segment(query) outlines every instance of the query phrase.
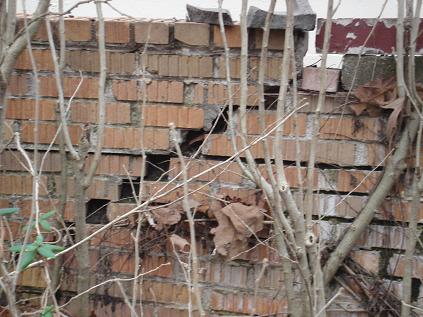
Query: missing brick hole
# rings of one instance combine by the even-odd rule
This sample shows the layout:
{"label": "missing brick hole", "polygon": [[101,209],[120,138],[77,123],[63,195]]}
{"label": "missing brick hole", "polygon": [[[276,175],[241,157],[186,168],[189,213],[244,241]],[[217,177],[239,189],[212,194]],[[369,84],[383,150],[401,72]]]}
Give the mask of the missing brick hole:
{"label": "missing brick hole", "polygon": [[264,86],[264,90],[265,108],[267,110],[276,110],[277,104],[278,95],[279,95],[280,86]]}
{"label": "missing brick hole", "polygon": [[411,301],[414,302],[418,300],[419,296],[420,287],[422,283],[420,279],[414,278],[412,278],[411,293]]}
{"label": "missing brick hole", "polygon": [[180,145],[181,150],[184,155],[186,156],[190,156],[196,152],[204,141],[207,135],[204,131],[200,131],[191,130],[187,131],[182,131],[181,133],[183,141]]}
{"label": "missing brick hole", "polygon": [[108,223],[107,212],[107,207],[110,202],[110,200],[102,199],[90,199],[86,205],[87,218],[86,219],[87,223],[94,224],[106,224]]}
{"label": "missing brick hole", "polygon": [[152,154],[147,156],[146,165],[146,171],[144,179],[149,181],[166,180],[168,179],[168,173],[170,165],[170,155],[158,155]]}
{"label": "missing brick hole", "polygon": [[120,186],[120,197],[119,195],[120,202],[125,203],[135,203],[136,199],[134,198],[134,194],[137,195],[139,194],[140,184],[140,177],[136,177],[138,178],[130,179],[124,179],[122,180],[122,184]]}
{"label": "missing brick hole", "polygon": [[212,121],[211,128],[211,133],[223,133],[227,131],[228,125],[229,116],[228,114],[229,108],[227,105],[225,108],[220,111],[219,112],[216,118]]}

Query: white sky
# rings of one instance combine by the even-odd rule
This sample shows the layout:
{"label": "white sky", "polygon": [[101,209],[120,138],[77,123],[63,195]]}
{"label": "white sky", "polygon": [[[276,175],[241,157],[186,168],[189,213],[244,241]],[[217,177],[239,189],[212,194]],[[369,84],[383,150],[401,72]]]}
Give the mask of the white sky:
{"label": "white sky", "polygon": [[[114,0],[110,3],[120,11],[137,18],[159,18],[168,19],[173,18],[180,19],[184,19],[186,14],[186,4],[188,3],[196,6],[205,7],[217,7],[217,0]],[[341,4],[334,18],[374,18],[378,16],[385,0],[341,0]],[[232,20],[239,20],[241,5],[241,0],[223,0],[223,7],[231,12]],[[311,64],[320,58],[315,54],[314,41],[315,33],[310,31],[309,38],[309,48],[308,55],[304,61],[305,65]],[[72,12],[74,16],[96,16],[94,3],[89,3],[81,6]],[[327,0],[308,0],[318,17],[326,16]],[[397,0],[387,0],[387,4],[382,17],[396,17],[396,11]],[[250,0],[249,5],[267,9],[270,0]],[[120,15],[108,7],[104,5],[104,17],[117,17]],[[329,60],[328,66],[339,67],[340,61],[340,56],[332,56]],[[20,0],[25,1],[28,12],[34,9],[38,1],[36,0]],[[278,0],[276,10],[279,11],[284,11],[285,7],[285,0]],[[65,6],[69,7],[78,2],[78,0],[64,0]],[[52,12],[56,10],[56,5],[57,1],[53,0]],[[335,0],[335,5],[338,1],[339,0]]]}

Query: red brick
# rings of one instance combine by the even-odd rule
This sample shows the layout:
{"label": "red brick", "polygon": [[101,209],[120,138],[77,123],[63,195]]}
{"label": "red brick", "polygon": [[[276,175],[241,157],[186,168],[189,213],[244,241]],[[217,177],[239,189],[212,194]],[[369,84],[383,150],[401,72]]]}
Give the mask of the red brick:
{"label": "red brick", "polygon": [[[183,187],[176,188],[176,185],[172,183],[154,181],[154,182],[145,181],[144,184],[143,200],[151,199],[154,195],[155,198],[157,195],[167,193],[167,194],[155,199],[154,202],[159,203],[166,203],[173,202],[183,196]],[[207,204],[209,198],[208,194],[210,189],[207,185],[201,184],[190,184],[189,186],[190,198],[196,201],[200,204]]]}
{"label": "red brick", "polygon": [[[66,58],[68,67],[75,71],[100,72],[99,55],[97,51],[78,50],[73,50],[66,53]],[[135,54],[133,53],[112,52],[108,51],[106,54],[106,58],[107,72],[112,73],[131,74],[135,72],[136,67]]]}
{"label": "red brick", "polygon": [[148,280],[144,280],[143,287],[145,290],[143,293],[143,300],[156,302],[163,303],[169,303],[188,304],[188,290],[185,284],[180,283],[174,284]]}
{"label": "red brick", "polygon": [[[12,119],[35,120],[35,99],[9,99],[6,114],[6,119]],[[39,106],[39,119],[43,121],[47,121],[56,120],[56,109],[57,101],[48,99],[40,99]]]}
{"label": "red brick", "polygon": [[[92,103],[74,102],[71,108],[71,121],[75,122],[90,123],[98,123],[98,106],[96,103]],[[130,123],[131,121],[130,105],[126,103],[111,103],[106,105],[106,124],[123,124]]]}
{"label": "red brick", "polygon": [[[19,151],[4,151],[0,157],[0,170],[15,171],[28,171],[24,168],[27,166],[26,161],[23,157]],[[43,172],[57,172],[61,171],[61,163],[60,154],[57,152],[49,152],[45,158],[43,166]],[[33,152],[27,151],[28,156],[32,161],[33,157]],[[39,152],[40,157],[44,157],[45,152]]]}
{"label": "red brick", "polygon": [[47,287],[46,278],[44,274],[44,269],[40,267],[32,267],[34,268],[27,269],[20,273],[18,281],[18,285],[28,287],[41,288],[45,288]]}
{"label": "red brick", "polygon": [[[320,85],[321,71],[320,67],[307,67],[303,69],[303,74],[302,79],[301,88],[305,90],[320,91]],[[340,69],[326,69],[327,78],[326,81],[326,92],[336,92],[338,89],[338,84],[340,73]]]}
{"label": "red brick", "polygon": [[[284,30],[271,30],[269,35],[268,48],[268,49],[273,50],[284,50],[285,32]],[[263,30],[259,29],[255,29],[255,48],[260,49],[261,49],[262,45]]]}
{"label": "red brick", "polygon": [[[106,20],[105,23],[105,39],[106,43],[115,44],[122,44],[129,43],[130,39],[130,28],[129,30],[130,23],[126,21],[110,20]],[[98,35],[98,23],[96,26],[96,31]]]}
{"label": "red brick", "polygon": [[[128,172],[130,176],[140,176],[142,161],[141,157],[134,156],[112,155],[107,154],[103,154],[101,157],[96,170],[96,175],[113,175],[128,176]],[[90,166],[93,156],[89,155],[87,159],[87,166]]]}
{"label": "red brick", "polygon": [[169,44],[169,23],[153,22],[138,22],[134,24],[135,30],[135,42],[138,43],[161,44]]}
{"label": "red brick", "polygon": [[[63,89],[65,97],[70,97],[73,95],[78,98],[98,98],[98,78],[90,78],[84,77],[81,85],[79,89],[76,94],[75,93],[78,86],[82,79],[78,77],[65,77],[64,82]],[[58,97],[56,85],[56,81],[54,77],[40,77],[40,83],[39,87],[41,96]]]}
{"label": "red brick", "polygon": [[[132,233],[132,229],[124,227],[113,227],[95,235],[90,241],[90,246],[97,246],[101,245],[101,246],[117,248],[121,250],[123,249],[132,250],[134,245],[134,241],[131,235]],[[93,233],[100,229],[104,225],[89,224],[88,228],[89,234]]]}
{"label": "red brick", "polygon": [[179,41],[189,45],[202,46],[209,46],[209,26],[208,24],[188,22],[176,22],[174,26],[175,34],[175,39]]}
{"label": "red brick", "polygon": [[[266,111],[264,116],[265,126],[266,127],[264,131],[261,131],[260,126],[259,119],[260,121],[260,115],[258,111],[250,110],[252,111],[247,112],[247,134],[256,134],[260,135],[266,132],[270,129],[276,126],[277,116],[275,111]],[[295,125],[297,125],[298,135],[300,137],[305,135],[307,122],[307,117],[304,115],[297,115],[296,118],[292,117],[287,120],[283,125],[283,135],[296,135]],[[238,113],[238,117],[240,116]]]}
{"label": "red brick", "polygon": [[[37,71],[44,70],[50,70],[50,71],[54,70],[54,66],[52,58],[51,51],[47,49],[39,50],[41,49],[33,49],[32,52],[34,58]],[[25,49],[19,56],[16,62],[15,67],[16,69],[25,70],[32,70],[33,68],[28,50],[29,49]]]}
{"label": "red brick", "polygon": [[[47,31],[45,23],[41,22],[38,30],[32,39],[32,41],[38,42],[41,41],[48,41]],[[25,16],[21,15],[16,17],[18,18],[17,23],[17,24],[19,32],[23,30],[25,26],[24,17]],[[50,23],[51,25],[52,31],[53,33],[57,22],[57,19],[51,18],[49,18]],[[28,15],[27,20],[28,25],[32,19]]]}
{"label": "red brick", "polygon": [[[28,175],[0,175],[0,193],[8,195],[32,195],[32,190],[33,180],[32,176]],[[45,196],[46,192],[45,190],[47,183],[47,177],[42,175],[41,179],[40,194]]]}
{"label": "red brick", "polygon": [[186,128],[199,129],[203,128],[204,118],[204,113],[203,109],[191,107],[178,106],[164,105],[150,105],[144,107],[144,125],[149,126],[168,127],[169,123],[173,122],[177,128]]}
{"label": "red brick", "polygon": [[[46,212],[54,210],[59,214],[60,201],[56,199],[52,199],[51,197],[44,200],[39,200],[39,207],[42,212]],[[20,215],[24,217],[29,217],[31,212],[32,205],[32,201],[31,197],[17,201],[16,206],[20,208]],[[67,199],[66,203],[63,217],[65,221],[74,222],[75,203],[72,199]]]}
{"label": "red brick", "polygon": [[[233,26],[225,26],[225,32],[227,40],[228,47],[231,48],[240,48],[241,46],[241,34],[240,27],[239,25],[235,25]],[[214,45],[217,47],[222,47],[224,46],[219,26],[214,26],[214,31],[213,29],[214,37]]]}
{"label": "red brick", "polygon": [[177,55],[155,54],[144,55],[143,62],[148,72],[162,76],[196,77],[213,77],[213,58],[209,56],[195,56]]}
{"label": "red brick", "polygon": [[137,85],[137,81],[135,80],[114,80],[112,84],[112,88],[113,94],[117,100],[127,100],[131,101],[138,100],[139,98],[138,90]]}
{"label": "red brick", "polygon": [[[354,157],[355,147],[353,143],[329,142],[320,141],[318,145],[316,156],[316,161],[322,163],[327,163],[351,166],[354,165]],[[208,144],[203,150],[204,154],[220,156],[232,156],[234,153],[231,140],[228,136],[221,134],[217,134],[209,137],[207,142]],[[283,150],[283,160],[294,161],[298,159],[295,140],[282,140]],[[309,157],[309,141],[298,140],[301,154],[300,161],[307,161]],[[255,158],[264,158],[264,150],[261,142],[260,142],[249,148]],[[271,156],[273,157],[272,147],[273,143],[273,137],[269,136],[267,139],[269,140]],[[249,144],[258,138],[250,135],[247,139],[247,144]],[[237,140],[237,145],[239,151],[243,148],[241,141],[238,137]],[[241,153],[241,157],[245,157],[245,153]]]}
{"label": "red brick", "polygon": [[[95,177],[87,191],[86,196],[87,199],[104,199],[114,201],[119,200],[120,180],[102,177]],[[74,178],[68,178],[67,182],[68,190],[68,194],[71,198],[75,196],[75,186],[77,186]],[[60,188],[61,180],[59,176],[55,176],[56,188],[56,194],[60,194]]]}
{"label": "red brick", "polygon": [[[240,77],[240,61],[239,57],[230,57],[230,72],[231,78],[239,79]],[[225,56],[222,56],[218,58],[218,64],[217,68],[218,72],[217,77],[220,78],[226,78],[226,60]]]}
{"label": "red brick", "polygon": [[374,274],[378,274],[379,271],[380,253],[376,251],[367,251],[359,250],[357,251],[352,251],[351,254],[351,258],[369,272]]}
{"label": "red brick", "polygon": [[[242,174],[242,172],[238,164],[234,162],[229,162],[213,169],[212,170],[195,179],[198,181],[215,181],[220,182],[240,184],[245,178]],[[187,166],[187,174],[189,178],[190,178],[220,163],[219,161],[205,160],[191,160],[186,162]],[[171,158],[170,161],[169,174],[171,178],[175,177],[181,172],[180,160],[176,158]],[[177,178],[182,180],[182,174]]]}
{"label": "red brick", "polygon": [[343,117],[321,118],[320,123],[320,137],[323,139],[345,139],[349,140],[372,141],[378,141],[382,128],[382,124],[378,118],[352,118],[344,116]]}
{"label": "red brick", "polygon": [[[380,172],[373,172],[368,176],[369,172],[365,171],[343,170],[339,170],[337,173],[337,182],[336,189],[341,192],[348,192],[354,189],[354,192],[362,192],[366,193],[370,192],[377,184],[381,175]],[[367,176],[366,180],[364,178]]]}
{"label": "red brick", "polygon": [[[58,127],[58,125],[51,123],[41,123],[39,126],[39,143],[44,144],[50,144],[56,134]],[[21,125],[21,138],[22,142],[27,143],[34,143],[34,123],[26,122]],[[81,132],[81,127],[78,125],[68,125],[69,134],[73,144],[77,144],[80,138]],[[59,138],[57,136],[55,141],[56,145],[59,141]]]}
{"label": "red brick", "polygon": [[90,19],[82,18],[65,18],[65,39],[68,41],[82,42],[86,41],[90,41],[92,38],[92,22]]}
{"label": "red brick", "polygon": [[153,81],[147,85],[147,101],[158,102],[183,103],[183,83],[175,81]]}
{"label": "red brick", "polygon": [[[136,204],[126,203],[110,203],[107,207],[107,217],[108,221],[112,221],[133,209],[138,206]],[[123,219],[116,224],[129,225],[135,225],[136,223],[136,213],[134,213]],[[133,268],[132,271],[133,273]]]}
{"label": "red brick", "polygon": [[26,75],[16,75],[14,74],[10,76],[8,83],[8,90],[9,94],[13,96],[14,95],[18,96],[21,95],[25,95],[29,93],[30,91],[30,77]]}
{"label": "red brick", "polygon": [[[208,85],[208,104],[216,105],[214,104],[220,105],[227,104],[228,100],[228,96],[227,89],[226,85],[218,83],[211,83],[211,81]],[[257,87],[253,86],[248,87],[247,105],[254,106],[258,104]],[[240,105],[240,88],[239,84],[232,84],[232,92],[233,96],[232,100],[235,105]]]}
{"label": "red brick", "polygon": [[162,149],[164,150],[169,148],[169,135],[168,129],[161,129],[145,128],[143,132],[141,128],[137,128],[106,127],[104,131],[104,148],[122,148],[134,150],[141,150],[141,136],[143,136],[143,145],[144,149]]}
{"label": "red brick", "polygon": [[251,313],[251,308],[254,307],[256,314],[263,315],[283,315],[287,310],[287,302],[285,298],[262,297],[263,295],[256,296],[245,293],[235,292],[234,293],[226,292],[223,294],[213,290],[210,300],[210,305],[211,309],[221,311],[229,311],[235,313],[243,313],[247,314]]}
{"label": "red brick", "polygon": [[[399,277],[403,277],[405,272],[406,261],[405,260],[405,256],[403,255],[394,254],[390,259],[389,261],[388,270],[388,274]],[[413,256],[412,261],[412,276],[413,278],[422,279],[423,277],[423,257],[421,256]]]}

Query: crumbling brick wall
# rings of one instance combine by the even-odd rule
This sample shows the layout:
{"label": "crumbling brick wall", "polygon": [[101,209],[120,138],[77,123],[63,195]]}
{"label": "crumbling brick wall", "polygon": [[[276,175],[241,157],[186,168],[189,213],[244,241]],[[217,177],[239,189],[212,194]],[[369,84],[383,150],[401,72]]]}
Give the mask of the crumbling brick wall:
{"label": "crumbling brick wall", "polygon": [[[197,158],[190,161],[188,175],[193,175],[221,162],[233,154],[225,120],[227,94],[225,82],[224,54],[218,26],[186,22],[139,22],[111,20],[105,24],[107,52],[106,121],[103,155],[87,197],[90,231],[94,231],[115,217],[135,206],[131,198],[130,182],[139,182],[142,167],[141,143],[147,154],[144,196],[149,197],[176,175],[180,166],[169,138],[169,123],[173,122],[182,137],[182,150],[188,156],[198,149],[199,142],[211,131]],[[318,203],[314,215],[324,217],[320,240],[329,241],[338,238],[364,205],[371,190],[377,183],[387,151],[383,117],[354,116],[345,102],[346,92],[328,94],[323,108],[317,159],[315,197]],[[217,225],[211,218],[198,223],[198,244],[204,305],[210,316],[234,314],[249,314],[254,306],[258,315],[269,315],[283,312],[286,307],[281,265],[273,250],[258,244],[232,262],[213,253],[214,246],[209,229]],[[40,96],[40,124],[39,149],[42,154],[54,139],[57,129],[57,94],[51,56],[45,30],[41,29],[32,43],[38,72],[38,86],[27,51],[19,57],[11,82],[6,119],[20,131],[23,145],[32,155],[34,138],[35,96]],[[69,126],[72,142],[77,144],[84,128],[96,122],[99,65],[97,47],[96,21],[89,19],[70,19],[65,20],[67,47],[64,80],[65,98],[73,97]],[[167,239],[174,229],[158,231],[146,227],[139,243],[142,257],[141,266],[145,272],[164,263],[171,263],[144,277],[142,298],[145,316],[187,316],[188,295],[182,270]],[[404,230],[402,224],[409,210],[409,201],[392,197],[386,200],[352,255],[353,259],[370,272],[376,274],[396,288],[403,269]],[[134,271],[134,242],[131,235],[134,231],[134,222],[132,218],[93,238],[90,244],[93,284],[117,274],[129,278]],[[201,205],[207,206],[211,197],[218,195],[249,204],[255,204],[259,193],[245,177],[235,163],[228,163],[203,175],[190,183],[191,197]],[[299,110],[295,119],[290,119],[284,126],[284,154],[288,182],[295,189],[300,187],[295,159],[306,165],[312,128],[312,117],[317,101],[316,93],[303,90],[298,96],[306,105]],[[22,158],[12,143],[0,157],[0,207],[19,206],[24,217],[29,215],[32,191],[32,179],[21,163]],[[250,29],[249,88],[247,128],[250,141],[261,134],[258,124],[257,98],[254,83],[257,78],[262,30]],[[51,210],[59,205],[61,161],[56,140],[46,160],[42,179],[41,210]],[[122,293],[114,283],[96,289],[92,297],[92,304],[97,316],[129,316],[129,310],[122,301]],[[277,92],[283,45],[283,31],[272,30],[270,36],[266,88],[269,105]],[[234,105],[239,105],[238,83],[239,79],[240,28],[236,25],[227,28],[228,43],[231,50],[231,69],[235,87]],[[61,288],[64,299],[75,291],[76,260],[72,252],[65,255],[64,274]],[[20,282],[23,292],[31,293],[42,287],[41,270],[34,268],[23,273]],[[68,194],[64,220],[68,225],[74,221],[74,178],[70,173],[67,181]],[[157,200],[157,204],[169,203],[183,195],[181,187]],[[350,298],[342,297],[348,303],[350,311],[365,316],[365,308]],[[301,60],[306,48],[304,36],[299,32],[297,36],[297,57]],[[258,162],[265,157],[260,143],[250,149]],[[266,257],[270,263],[259,283],[255,281]],[[266,123],[275,122],[275,110],[266,109]],[[416,279],[422,277],[423,266],[417,264],[414,273]],[[331,316],[340,316],[342,309],[332,304]],[[144,128],[141,130],[141,116],[144,99]],[[296,149],[295,131],[298,131],[299,155]],[[269,234],[268,228],[259,234],[265,240]],[[186,232],[186,224],[182,223],[177,229]],[[417,284],[415,298],[420,294]]]}

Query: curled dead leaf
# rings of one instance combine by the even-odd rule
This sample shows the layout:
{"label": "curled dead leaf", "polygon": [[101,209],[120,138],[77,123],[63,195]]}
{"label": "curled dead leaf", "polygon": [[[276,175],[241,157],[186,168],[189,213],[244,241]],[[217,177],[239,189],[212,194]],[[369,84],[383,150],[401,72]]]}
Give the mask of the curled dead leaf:
{"label": "curled dead leaf", "polygon": [[215,210],[214,214],[218,222],[218,226],[212,229],[210,233],[214,234],[214,241],[217,252],[222,255],[225,256],[233,257],[246,250],[248,246],[248,238],[257,232],[263,229],[264,210],[256,206],[247,206],[241,203],[235,202],[237,203],[232,203],[219,210]]}
{"label": "curled dead leaf", "polygon": [[190,245],[187,240],[183,238],[176,234],[172,234],[169,238],[172,244],[176,250],[184,252],[188,252],[189,251],[189,247]]}
{"label": "curled dead leaf", "polygon": [[177,223],[181,220],[181,210],[174,208],[163,207],[163,208],[154,209],[152,212],[153,217],[156,222],[155,230],[161,230],[166,226],[173,225]]}

